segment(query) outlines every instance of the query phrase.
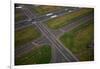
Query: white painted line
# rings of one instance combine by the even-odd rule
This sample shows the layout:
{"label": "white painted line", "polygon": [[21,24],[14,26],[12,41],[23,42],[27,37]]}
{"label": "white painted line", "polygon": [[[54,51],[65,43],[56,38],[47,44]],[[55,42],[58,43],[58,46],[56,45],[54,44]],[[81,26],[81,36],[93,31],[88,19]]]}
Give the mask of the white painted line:
{"label": "white painted line", "polygon": [[54,15],[52,14],[54,13],[50,13],[46,14],[46,16]]}
{"label": "white painted line", "polygon": [[49,18],[54,18],[58,16],[56,15],[54,15]]}
{"label": "white painted line", "polygon": [[68,12],[72,12],[70,9]]}
{"label": "white painted line", "polygon": [[19,7],[15,7],[18,8],[22,8],[22,6],[17,6]]}

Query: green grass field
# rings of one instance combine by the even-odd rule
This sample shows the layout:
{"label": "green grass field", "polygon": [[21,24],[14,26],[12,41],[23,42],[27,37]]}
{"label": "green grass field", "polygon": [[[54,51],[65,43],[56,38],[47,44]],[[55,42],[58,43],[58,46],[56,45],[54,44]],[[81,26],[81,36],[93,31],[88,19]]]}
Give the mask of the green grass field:
{"label": "green grass field", "polygon": [[18,21],[26,19],[26,16],[23,15],[20,10],[16,9],[15,12],[15,22],[19,22]]}
{"label": "green grass field", "polygon": [[32,10],[35,11],[39,14],[41,15],[51,12],[61,9],[61,7],[53,6],[48,6],[43,5],[39,6]]}
{"label": "green grass field", "polygon": [[60,40],[65,46],[65,47],[72,51],[73,54],[75,54],[75,56],[79,58],[80,61],[87,61],[95,59],[94,58],[93,52],[93,48],[89,47],[89,46],[93,40],[94,33],[94,29],[93,25],[94,27],[93,23],[89,22],[91,24],[86,25],[82,25],[79,27],[78,27],[75,29],[71,31],[66,33],[62,36],[61,35]]}
{"label": "green grass field", "polygon": [[93,13],[93,9],[87,9],[85,8],[84,10],[84,8],[80,10],[79,11],[70,13],[63,16],[62,16],[52,19],[48,21],[47,20],[47,25],[49,28],[56,29],[60,28],[67,25],[69,23],[71,22],[69,21],[72,21],[76,19],[79,19],[81,17],[91,13],[92,11]]}
{"label": "green grass field", "polygon": [[21,56],[21,57],[15,59],[15,65],[22,65],[35,64],[40,64],[49,63],[51,58],[51,47],[47,45],[43,45],[45,46],[39,46],[41,47],[38,46],[36,47],[30,52]]}
{"label": "green grass field", "polygon": [[40,33],[41,32],[37,31],[36,27],[32,26],[29,26],[29,27],[19,30],[15,32],[15,46],[19,46],[26,43],[38,38],[39,36],[40,38]]}

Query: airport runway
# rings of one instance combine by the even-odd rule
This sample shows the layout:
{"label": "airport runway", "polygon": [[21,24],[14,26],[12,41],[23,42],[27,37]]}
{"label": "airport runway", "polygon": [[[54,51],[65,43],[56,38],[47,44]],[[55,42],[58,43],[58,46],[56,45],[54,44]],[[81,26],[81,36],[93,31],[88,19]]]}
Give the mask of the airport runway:
{"label": "airport runway", "polygon": [[[35,24],[37,27],[42,33],[49,41],[52,45],[51,46],[55,49],[54,52],[56,52],[56,55],[52,56],[53,57],[57,57],[55,58],[54,58],[52,62],[74,62],[79,61],[72,53],[69,49],[65,48],[61,42],[59,41],[57,37],[55,37],[55,35],[46,27],[45,26],[43,23],[43,22],[56,17],[62,16],[66,14],[68,14],[73,12],[77,12],[77,11],[81,9],[79,8],[66,8],[66,6],[63,10],[49,13],[41,16],[39,17],[32,17],[35,15],[33,14],[32,13],[29,9],[24,7],[24,11],[25,15],[30,19],[26,20],[25,20],[20,23],[16,23],[15,26],[16,31],[17,29],[21,29],[30,25]],[[70,23],[68,27],[65,28],[65,30],[69,29],[70,28],[74,28],[73,24],[74,26],[74,23]],[[76,23],[78,24],[80,23],[77,23],[77,20]],[[30,47],[31,49],[31,46]]]}

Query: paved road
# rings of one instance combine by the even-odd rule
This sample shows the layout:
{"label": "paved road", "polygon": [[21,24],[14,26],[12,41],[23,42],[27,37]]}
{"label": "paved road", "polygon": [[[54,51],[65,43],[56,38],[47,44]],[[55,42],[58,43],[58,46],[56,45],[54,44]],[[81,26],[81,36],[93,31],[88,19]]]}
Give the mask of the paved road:
{"label": "paved road", "polygon": [[15,25],[15,29],[16,31],[27,27],[34,24],[32,24],[32,23],[27,21],[23,21],[23,22],[16,24]]}
{"label": "paved road", "polygon": [[[52,15],[48,16],[44,15],[40,17],[35,19],[32,18],[32,21],[28,21],[28,23],[23,22],[23,23],[22,22],[19,26],[17,23],[16,29],[17,28],[22,26],[28,25],[33,23],[34,24],[38,27],[45,36],[52,44],[55,48],[56,49],[56,53],[57,52],[60,54],[58,58],[60,58],[60,56],[63,56],[64,60],[62,61],[75,62],[73,61],[78,61],[78,59],[66,48],[65,48],[61,42],[48,30],[49,29],[45,27],[42,23],[43,21],[47,21],[47,20],[51,19],[51,17]],[[79,9],[76,10],[75,8],[73,11],[72,7],[71,9],[65,10],[65,9],[61,11],[57,12],[54,12],[53,15],[62,16],[62,15],[66,14],[67,11],[67,14],[70,13],[69,10],[72,12],[79,10]],[[24,14],[26,15],[30,18],[33,17],[29,14],[26,14],[31,11],[27,10],[29,11],[25,10],[26,11],[28,11]],[[24,23],[25,24],[23,25],[23,24]],[[25,9],[25,8],[24,7],[24,9]],[[35,22],[36,23],[34,23],[34,22]],[[58,60],[57,59],[57,61],[58,61]]]}
{"label": "paved road", "polygon": [[25,43],[24,45],[17,47],[16,45],[15,50],[15,56],[16,58],[22,56],[24,54],[29,52],[33,50],[34,46],[31,42],[27,42],[29,43]]}
{"label": "paved road", "polygon": [[15,47],[15,51],[16,57],[19,57],[26,53],[27,53],[34,49],[35,46],[39,46],[48,45],[46,44],[50,45],[51,43],[44,37],[46,36],[41,36],[41,37],[37,39],[24,44],[24,45],[17,46]]}
{"label": "paved road", "polygon": [[[63,10],[60,11],[50,12],[53,13],[53,15],[49,15],[50,16],[43,15],[38,17],[34,17],[34,18],[32,16],[34,16],[31,11],[29,11],[28,7],[27,9],[24,7],[25,11],[24,11],[25,15],[27,15],[30,20],[30,21],[28,20],[26,21],[25,19],[23,22],[22,21],[20,23],[17,23],[15,24],[17,30],[17,28],[20,28],[24,26],[27,27],[27,25],[31,25],[32,24],[32,22],[37,22],[37,21],[41,21],[42,22],[49,20],[49,19],[51,19],[51,16],[53,16],[53,15],[57,15],[57,17],[62,16],[66,14],[68,14],[80,10],[79,8],[72,9],[72,8],[70,9],[68,8],[68,10],[63,9]],[[71,11],[71,12],[68,11]],[[28,9],[28,11],[27,10]],[[29,11],[29,13],[28,12]],[[31,13],[30,13],[31,12]],[[31,15],[31,16],[30,16]],[[32,20],[31,20],[32,19]]]}
{"label": "paved road", "polygon": [[[64,31],[67,32],[68,30],[72,30],[73,29],[73,26],[74,26],[74,28],[77,27],[78,25],[80,25],[80,24],[86,24],[91,19],[92,19],[92,15],[86,16],[82,18],[81,19],[74,22],[74,21],[65,27],[61,28],[67,30],[67,31]],[[27,53],[30,50],[31,52],[32,48],[34,48],[34,44],[32,45],[32,43],[28,43],[28,44],[23,45],[17,48],[16,48],[16,55],[17,55],[17,57],[20,57],[22,54]],[[65,58],[63,58],[63,56],[61,56],[63,54],[59,53],[59,50],[58,50],[54,48],[54,50],[52,50],[53,51],[53,54],[52,54],[54,58],[51,60],[51,62],[59,63],[59,62],[65,62],[66,60]],[[47,42],[48,43],[48,40],[47,39],[45,40],[45,38],[42,38],[31,42],[36,42],[37,44],[42,44],[42,43]],[[82,23],[79,23],[82,22]],[[27,46],[28,46],[28,49]],[[56,53],[54,54],[54,53]],[[75,26],[74,25],[75,25]],[[67,29],[66,28],[67,28]],[[68,61],[67,61],[68,62]]]}
{"label": "paved road", "polygon": [[65,61],[75,62],[73,61],[78,61],[78,59],[73,55],[72,54],[69,50],[65,49],[63,45],[59,42],[49,30],[45,27],[44,26],[42,23],[35,23],[35,24],[41,31],[45,36],[53,45],[54,47],[55,45],[55,47],[59,52],[59,53],[63,54],[61,55],[67,60]]}
{"label": "paved road", "polygon": [[[56,32],[53,33],[55,34],[56,37],[59,37],[64,34],[65,32],[68,32],[79,26],[80,25],[84,24],[85,25],[90,23],[88,22],[89,20],[93,20],[93,15],[88,15],[81,18],[79,20],[76,21],[72,21],[69,24],[64,27],[63,27],[59,29],[60,31],[58,35],[56,34]],[[56,35],[57,35],[57,36]]]}
{"label": "paved road", "polygon": [[24,14],[30,19],[31,19],[34,18],[32,19],[36,18],[36,13],[34,11],[34,13],[30,11],[27,7],[28,6],[20,5],[23,7],[21,8]]}

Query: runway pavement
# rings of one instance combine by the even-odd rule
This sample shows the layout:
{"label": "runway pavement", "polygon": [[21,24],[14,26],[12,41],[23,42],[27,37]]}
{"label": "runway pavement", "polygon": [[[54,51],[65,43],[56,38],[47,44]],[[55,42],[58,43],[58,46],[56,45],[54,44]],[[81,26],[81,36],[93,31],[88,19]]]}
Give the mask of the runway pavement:
{"label": "runway pavement", "polygon": [[[62,55],[66,60],[67,61],[74,62],[79,60],[68,50],[63,47],[65,46],[61,46],[63,45],[59,42],[58,41],[48,29],[44,27],[42,23],[35,23],[35,24],[41,31],[45,36],[53,45],[54,47],[55,45],[55,47],[59,52],[59,53],[63,54]],[[59,57],[60,57],[60,56],[59,55]]]}
{"label": "runway pavement", "polygon": [[[42,33],[49,41],[52,45],[51,45],[54,49],[54,51],[52,53],[54,52],[55,54],[51,57],[57,57],[55,58],[54,58],[52,62],[74,62],[79,61],[72,53],[69,49],[65,48],[61,42],[59,41],[57,37],[55,37],[55,35],[46,27],[45,26],[43,23],[43,22],[48,20],[51,19],[51,16],[57,15],[57,17],[62,16],[66,14],[68,14],[73,12],[77,12],[77,11],[81,9],[79,8],[73,8],[75,9],[71,8],[67,8],[66,10],[66,7],[62,10],[61,11],[51,12],[53,14],[48,16],[46,14],[39,17],[34,18],[32,12],[27,8],[26,10],[24,6],[24,12],[25,14],[30,20],[25,21],[20,23],[16,23],[15,25],[15,29],[20,29],[24,27],[27,27],[29,25],[35,24],[37,27]],[[70,28],[73,28],[74,26],[73,22],[71,25],[70,23],[71,26],[66,27],[65,31],[66,30]]]}
{"label": "runway pavement", "polygon": [[[57,17],[62,16],[66,14],[68,14],[80,10],[79,8],[76,8],[73,10],[72,8],[71,9],[65,10],[65,9],[59,11],[51,12],[53,15],[49,15],[48,17],[46,14],[38,17],[34,17],[34,18],[32,16],[34,16],[31,11],[28,13],[27,10],[28,9],[29,12],[29,9],[27,8],[27,9],[24,7],[24,9],[26,9],[26,10],[24,11],[25,15],[27,15],[30,20],[27,20],[27,21],[26,20],[20,22],[20,23],[15,23],[16,29],[24,26],[27,27],[27,25],[29,25],[32,24],[33,21],[35,23],[35,22],[40,22],[40,21],[43,22],[53,18],[50,17],[54,15],[57,15]],[[71,12],[68,12],[71,11]],[[31,13],[30,12],[31,12]],[[27,14],[28,13],[28,14]],[[30,14],[29,13],[30,13]],[[30,16],[31,15],[31,16]]]}

